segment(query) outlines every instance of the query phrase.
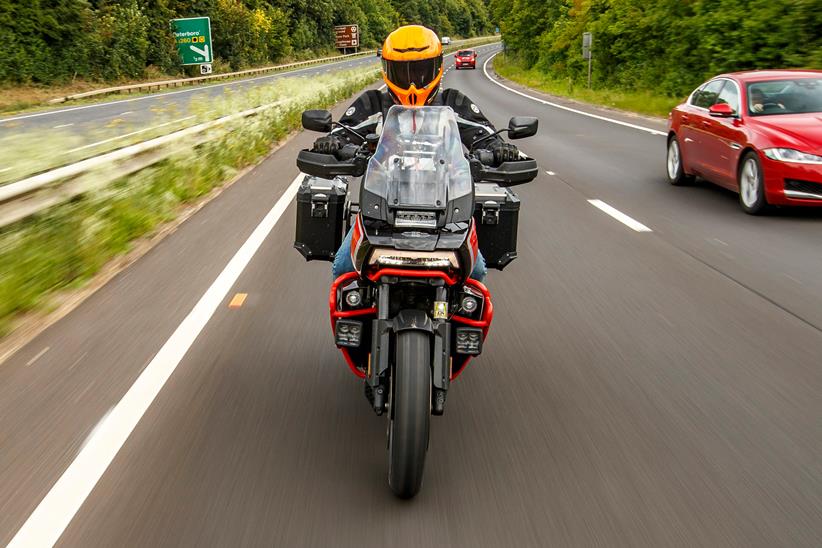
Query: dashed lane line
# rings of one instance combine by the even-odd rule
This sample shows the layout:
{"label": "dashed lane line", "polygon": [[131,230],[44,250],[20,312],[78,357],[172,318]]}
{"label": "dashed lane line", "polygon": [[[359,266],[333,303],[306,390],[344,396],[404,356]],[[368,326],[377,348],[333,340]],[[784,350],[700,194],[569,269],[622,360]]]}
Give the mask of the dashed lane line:
{"label": "dashed lane line", "polygon": [[588,202],[595,207],[637,232],[653,232],[650,228],[613,207],[606,203],[597,199],[589,199]]}

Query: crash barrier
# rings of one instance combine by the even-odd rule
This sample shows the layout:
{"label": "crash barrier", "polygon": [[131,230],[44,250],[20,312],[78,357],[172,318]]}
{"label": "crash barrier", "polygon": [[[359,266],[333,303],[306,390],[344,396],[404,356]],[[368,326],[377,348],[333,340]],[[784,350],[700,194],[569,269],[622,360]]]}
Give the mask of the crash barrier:
{"label": "crash barrier", "polygon": [[[250,117],[277,106],[283,102],[277,101],[196,125],[159,137],[119,149],[0,186],[0,228],[83,194],[101,188],[118,179],[146,168],[170,156],[189,144],[188,138],[194,135],[200,135],[199,144],[218,138],[222,133],[212,131],[235,120]],[[447,51],[452,51],[473,45],[481,45],[494,42],[499,37],[483,37],[452,43]]]}
{"label": "crash barrier", "polygon": [[186,148],[190,148],[191,137],[197,135],[198,145],[220,137],[222,133],[215,130],[238,119],[248,118],[280,105],[284,101],[278,101],[226,116],[84,160],[5,185],[0,186],[0,228],[50,207],[67,201],[79,195],[104,187],[113,181],[148,167]]}
{"label": "crash barrier", "polygon": [[[49,104],[57,104],[87,98],[122,93],[130,94],[190,85],[216,80],[239,78],[289,70],[317,64],[332,63],[343,61],[347,59],[375,55],[377,50],[368,50],[356,53],[334,56],[273,66],[250,69],[240,71],[202,76],[118,86],[89,91],[65,96],[50,100]],[[448,49],[453,50],[496,37],[481,37],[452,42]]]}

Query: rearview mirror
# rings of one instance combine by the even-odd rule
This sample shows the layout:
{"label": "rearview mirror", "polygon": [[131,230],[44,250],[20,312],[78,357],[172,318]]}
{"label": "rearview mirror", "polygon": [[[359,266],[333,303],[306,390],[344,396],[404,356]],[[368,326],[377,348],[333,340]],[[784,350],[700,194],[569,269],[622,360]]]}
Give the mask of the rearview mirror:
{"label": "rearview mirror", "polygon": [[508,139],[518,139],[530,137],[536,134],[538,127],[538,119],[534,117],[517,116],[511,118],[508,125],[509,130],[508,135]]}
{"label": "rearview mirror", "polygon": [[735,115],[733,108],[727,103],[718,103],[709,107],[709,112],[710,116],[723,118],[727,117],[731,117]]}
{"label": "rearview mirror", "polygon": [[302,127],[308,130],[328,133],[332,128],[332,116],[330,112],[326,110],[307,110],[302,113]]}

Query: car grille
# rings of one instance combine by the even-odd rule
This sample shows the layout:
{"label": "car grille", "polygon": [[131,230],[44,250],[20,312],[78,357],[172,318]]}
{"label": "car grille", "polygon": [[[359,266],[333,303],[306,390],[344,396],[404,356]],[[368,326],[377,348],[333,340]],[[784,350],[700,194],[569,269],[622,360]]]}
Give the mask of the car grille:
{"label": "car grille", "polygon": [[784,187],[786,191],[793,191],[811,194],[822,195],[822,183],[791,179],[786,179],[785,182]]}

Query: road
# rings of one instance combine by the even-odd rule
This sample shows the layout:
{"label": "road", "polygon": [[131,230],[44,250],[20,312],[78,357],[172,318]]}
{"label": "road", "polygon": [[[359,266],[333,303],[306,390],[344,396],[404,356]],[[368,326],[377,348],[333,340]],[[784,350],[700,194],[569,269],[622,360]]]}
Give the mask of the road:
{"label": "road", "polygon": [[302,69],[213,84],[191,87],[111,101],[53,109],[43,111],[0,118],[0,138],[19,135],[26,132],[48,130],[59,130],[67,134],[98,136],[100,131],[113,125],[123,132],[139,127],[150,127],[153,123],[169,121],[169,116],[183,118],[192,114],[192,105],[196,103],[208,103],[232,92],[270,85],[278,80],[297,77],[311,77],[331,72],[369,66],[378,67],[378,59],[374,56],[363,56],[327,64],[313,65]]}
{"label": "road", "polygon": [[[517,190],[522,200],[518,259],[504,271],[488,274],[497,314],[483,354],[452,387],[445,416],[434,419],[423,492],[412,501],[395,500],[385,484],[385,421],[376,418],[332,343],[327,318],[328,263],[305,263],[293,248],[295,208],[279,209],[293,193],[294,156],[316,136],[303,132],[215,199],[147,254],[0,367],[0,543],[7,544],[32,515],[27,531],[59,539],[58,546],[664,546],[813,547],[822,545],[822,257],[822,213],[784,211],[762,219],[742,215],[732,194],[702,184],[675,189],[664,182],[664,124],[571,105],[598,118],[540,103],[493,84],[480,68],[489,56],[483,52],[477,71],[448,71],[445,84],[465,91],[498,126],[515,114],[539,116],[540,134],[519,144],[541,164],[541,177]],[[589,203],[597,199],[650,229],[638,232]],[[241,307],[228,307],[238,293],[248,294]]]}

